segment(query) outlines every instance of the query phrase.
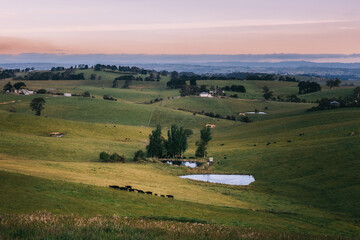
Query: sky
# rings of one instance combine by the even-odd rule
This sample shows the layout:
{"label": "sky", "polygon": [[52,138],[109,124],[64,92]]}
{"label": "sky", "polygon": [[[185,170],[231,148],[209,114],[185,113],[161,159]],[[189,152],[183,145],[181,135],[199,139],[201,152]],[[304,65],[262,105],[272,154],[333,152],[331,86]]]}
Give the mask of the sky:
{"label": "sky", "polygon": [[76,54],[96,54],[100,53],[111,54],[261,54],[284,53],[315,54],[325,53],[334,54],[349,54],[360,53],[360,0],[212,0],[72,0],[0,0],[0,54],[41,53]]}

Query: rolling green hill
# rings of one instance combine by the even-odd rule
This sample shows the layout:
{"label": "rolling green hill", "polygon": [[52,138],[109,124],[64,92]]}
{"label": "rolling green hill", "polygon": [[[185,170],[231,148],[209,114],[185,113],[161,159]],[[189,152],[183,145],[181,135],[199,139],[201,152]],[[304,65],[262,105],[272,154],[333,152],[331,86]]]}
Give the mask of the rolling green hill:
{"label": "rolling green hill", "polygon": [[[103,73],[102,80],[62,81],[27,81],[28,86],[35,88],[50,88],[79,94],[87,90],[96,98],[72,97],[56,97],[49,95],[35,95],[31,96],[0,94],[0,167],[0,195],[0,219],[9,213],[8,218],[15,219],[22,214],[29,216],[37,211],[45,211],[56,216],[76,214],[85,219],[100,215],[100,219],[115,215],[122,218],[129,217],[137,223],[130,230],[139,235],[137,221],[144,218],[149,226],[158,222],[165,224],[169,221],[206,224],[210,230],[224,224],[234,236],[214,231],[212,236],[245,237],[249,229],[255,233],[249,239],[300,239],[321,238],[328,239],[324,236],[358,238],[360,211],[358,203],[360,192],[360,171],[358,154],[360,141],[359,109],[339,109],[311,112],[305,111],[317,104],[267,101],[261,99],[261,89],[265,84],[278,95],[296,94],[296,83],[259,81],[198,81],[198,85],[202,84],[220,86],[239,84],[246,86],[248,92],[238,99],[222,98],[178,97],[178,91],[165,89],[163,79],[158,86],[155,82],[137,83],[137,87],[129,89],[114,89],[109,86],[115,73]],[[171,124],[176,124],[193,130],[185,156],[194,156],[200,129],[207,123],[216,124],[208,149],[208,155],[214,157],[213,166],[192,169],[153,162],[137,163],[131,162],[134,152],[147,146],[149,134],[157,124],[162,124],[164,137]],[[257,181],[248,186],[229,186],[182,179],[177,176],[192,173],[252,174]],[[248,115],[255,122],[245,123],[211,118],[191,112],[212,112],[224,115],[236,115],[256,109],[266,111],[268,115]],[[130,184],[136,188],[175,196],[175,200],[111,190],[106,187],[111,184],[126,185]],[[354,88],[339,88],[301,96],[313,101],[323,97],[348,96]],[[127,163],[100,163],[98,157],[102,150],[126,155]],[[41,117],[37,117],[30,111],[29,104],[32,99],[41,96],[47,101]],[[0,232],[11,234],[20,230],[29,235],[34,230],[0,224]],[[195,234],[181,232],[190,239],[208,239],[201,229]],[[165,238],[175,237],[157,231],[155,226],[143,231],[155,231],[154,238],[161,236]],[[106,101],[101,98],[106,94],[116,97],[119,101]],[[56,131],[64,133],[62,138],[49,137],[49,133]],[[158,102],[149,104],[154,98],[164,98]]]}

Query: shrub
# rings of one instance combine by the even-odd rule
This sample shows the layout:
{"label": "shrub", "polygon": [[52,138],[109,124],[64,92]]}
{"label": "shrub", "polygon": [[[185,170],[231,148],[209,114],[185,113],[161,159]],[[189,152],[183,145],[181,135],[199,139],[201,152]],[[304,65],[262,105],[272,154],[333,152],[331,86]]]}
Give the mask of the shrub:
{"label": "shrub", "polygon": [[133,160],[136,161],[145,161],[146,159],[146,155],[144,151],[140,150],[139,149],[136,153],[135,151],[134,158]]}
{"label": "shrub", "polygon": [[99,158],[100,156],[100,160],[102,160],[104,162],[109,162],[110,155],[107,153],[103,151],[102,153],[101,151]]}
{"label": "shrub", "polygon": [[40,89],[36,92],[39,94],[46,94],[46,90],[44,89]]}
{"label": "shrub", "polygon": [[126,160],[124,155],[120,155],[116,153],[114,153],[110,156],[109,160],[110,158],[110,162],[123,162],[124,164],[125,160]]}

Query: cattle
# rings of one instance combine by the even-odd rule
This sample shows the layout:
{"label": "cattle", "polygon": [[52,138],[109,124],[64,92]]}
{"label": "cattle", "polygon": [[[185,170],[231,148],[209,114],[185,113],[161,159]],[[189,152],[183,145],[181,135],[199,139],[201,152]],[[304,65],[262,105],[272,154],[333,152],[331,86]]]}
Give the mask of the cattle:
{"label": "cattle", "polygon": [[128,191],[133,192],[136,190],[134,189],[130,189],[132,188],[128,189]]}
{"label": "cattle", "polygon": [[253,146],[257,146],[255,143]]}
{"label": "cattle", "polygon": [[126,186],[124,187],[130,189],[133,187],[128,185]]}
{"label": "cattle", "polygon": [[115,185],[109,185],[109,188],[117,189],[121,188],[119,186]]}
{"label": "cattle", "polygon": [[299,136],[304,136],[304,133],[300,133]]}
{"label": "cattle", "polygon": [[224,158],[225,159],[227,159],[226,155]]}
{"label": "cattle", "polygon": [[174,199],[174,196],[172,195],[165,195],[170,199]]}
{"label": "cattle", "polygon": [[125,187],[121,187],[118,189],[125,191],[129,190]]}
{"label": "cattle", "polygon": [[161,197],[165,197],[165,195],[161,195]]}
{"label": "cattle", "polygon": [[287,140],[288,144],[289,143],[293,142],[291,140]]}
{"label": "cattle", "polygon": [[149,195],[152,195],[152,193],[153,192],[149,191],[144,192]]}
{"label": "cattle", "polygon": [[159,195],[155,193],[154,195],[157,196]]}
{"label": "cattle", "polygon": [[144,191],[140,190],[137,190],[138,194],[139,193],[145,194]]}
{"label": "cattle", "polygon": [[275,144],[278,142],[275,142],[277,141],[273,142]]}
{"label": "cattle", "polygon": [[265,145],[269,146],[271,143],[269,142]]}

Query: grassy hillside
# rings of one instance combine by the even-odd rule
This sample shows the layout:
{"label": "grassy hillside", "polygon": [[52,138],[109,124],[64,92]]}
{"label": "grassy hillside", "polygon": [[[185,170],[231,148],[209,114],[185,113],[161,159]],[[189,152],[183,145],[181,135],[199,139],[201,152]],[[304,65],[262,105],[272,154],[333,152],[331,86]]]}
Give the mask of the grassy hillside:
{"label": "grassy hillside", "polygon": [[[126,229],[140,237],[148,233],[155,237],[171,238],[176,235],[166,235],[168,230],[157,232],[158,224],[166,225],[168,221],[204,223],[207,229],[214,232],[210,235],[232,238],[254,231],[250,238],[264,238],[277,239],[281,238],[302,239],[311,237],[303,234],[324,234],[338,236],[358,237],[360,212],[358,202],[360,194],[360,168],[358,162],[358,155],[360,139],[360,111],[356,109],[341,109],[312,112],[305,111],[316,104],[309,103],[288,103],[261,100],[261,88],[266,85],[277,95],[289,95],[297,92],[296,83],[259,81],[198,81],[198,85],[246,85],[248,92],[238,99],[226,98],[206,98],[193,97],[177,98],[178,90],[168,90],[164,88],[165,79],[159,82],[140,82],[131,89],[110,89],[111,80],[117,73],[106,73],[98,80],[68,81],[31,81],[27,83],[34,88],[48,88],[75,93],[89,92],[96,98],[70,97],[54,97],[49,95],[25,96],[0,93],[0,146],[0,211],[0,219],[5,216],[18,224],[19,215],[26,218],[38,211],[48,211],[50,218],[62,218],[74,214],[85,220],[100,214],[103,222],[111,216],[135,218],[135,223]],[[208,155],[214,157],[213,167],[192,169],[156,163],[133,163],[132,158],[135,151],[146,148],[148,137],[155,125],[162,124],[164,137],[170,124],[175,124],[193,129],[194,133],[189,139],[189,146],[184,156],[193,156],[196,148],[195,143],[199,138],[199,131],[207,122],[217,125],[212,131],[213,137],[208,147]],[[256,181],[249,186],[229,186],[182,179],[177,176],[192,173],[254,174]],[[190,112],[212,112],[224,115],[234,115],[255,109],[268,112],[268,115],[248,115],[254,122],[248,124],[226,120],[214,119]],[[106,186],[112,184],[131,185],[137,188],[176,196],[174,200],[110,190]],[[325,88],[322,92],[300,96],[312,101],[322,97],[351,95],[352,88],[342,88],[331,90]],[[99,162],[98,157],[101,151],[116,152],[127,156],[127,163],[108,164]],[[29,107],[30,100],[40,96],[47,101],[41,117],[36,117]],[[38,231],[9,226],[1,222],[0,229],[10,235],[15,231]],[[190,239],[208,239],[201,227],[200,233],[179,232]],[[138,218],[147,218],[149,228],[137,231]],[[55,131],[65,133],[63,138],[49,137],[49,133]],[[106,94],[116,97],[119,101],[106,101],[101,98]],[[106,233],[98,226],[100,236],[116,236]],[[148,104],[156,98],[164,98],[160,102]],[[225,230],[218,230],[219,224],[226,224]],[[117,226],[111,225],[111,231],[119,231]],[[91,74],[91,70],[86,70],[85,74]],[[356,132],[355,136],[350,136],[350,132]],[[290,235],[279,235],[283,232]],[[112,225],[115,220],[109,220]]]}

